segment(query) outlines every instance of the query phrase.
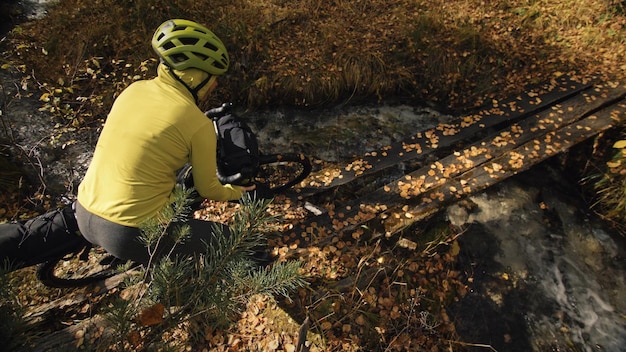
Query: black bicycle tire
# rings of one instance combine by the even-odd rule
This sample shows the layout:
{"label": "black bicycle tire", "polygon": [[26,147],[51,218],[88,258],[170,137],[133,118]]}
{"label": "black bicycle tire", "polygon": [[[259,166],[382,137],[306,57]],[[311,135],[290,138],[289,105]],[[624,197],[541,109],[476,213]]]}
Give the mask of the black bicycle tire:
{"label": "black bicycle tire", "polygon": [[266,165],[283,162],[292,162],[300,164],[303,170],[298,175],[282,185],[275,187],[269,187],[269,190],[274,194],[280,193],[296,185],[305,179],[310,173],[312,169],[311,163],[308,157],[302,154],[294,153],[286,153],[282,154],[277,154],[259,155],[259,165]]}
{"label": "black bicycle tire", "polygon": [[100,272],[87,276],[76,278],[65,278],[56,276],[54,272],[56,267],[65,258],[60,258],[47,261],[38,265],[36,273],[36,278],[46,286],[54,288],[73,288],[82,287],[108,278],[114,275],[114,273],[108,273]]}

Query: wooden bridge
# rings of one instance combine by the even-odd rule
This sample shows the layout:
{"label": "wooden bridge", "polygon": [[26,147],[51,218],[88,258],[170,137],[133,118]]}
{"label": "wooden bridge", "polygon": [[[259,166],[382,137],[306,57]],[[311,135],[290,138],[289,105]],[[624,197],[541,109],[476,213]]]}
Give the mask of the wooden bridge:
{"label": "wooden bridge", "polygon": [[362,238],[388,237],[438,211],[445,205],[473,194],[521,172],[591,137],[623,123],[626,117],[626,85],[622,83],[584,84],[564,76],[505,101],[493,101],[491,106],[475,114],[462,117],[454,124],[441,124],[432,129],[413,135],[402,141],[366,155],[352,162],[343,169],[327,170],[310,180],[308,186],[298,191],[304,196],[345,185],[361,177],[378,172],[402,162],[412,162],[422,166],[364,196],[310,218],[283,234],[278,244],[293,248],[323,245],[339,238],[349,243]]}

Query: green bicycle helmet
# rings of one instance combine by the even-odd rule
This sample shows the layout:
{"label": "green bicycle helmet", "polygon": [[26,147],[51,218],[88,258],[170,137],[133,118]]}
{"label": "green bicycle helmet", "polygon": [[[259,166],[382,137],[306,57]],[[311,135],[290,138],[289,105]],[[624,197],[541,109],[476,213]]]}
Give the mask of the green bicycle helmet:
{"label": "green bicycle helmet", "polygon": [[151,42],[153,48],[162,61],[170,67],[176,70],[184,70],[190,68],[196,68],[215,76],[224,74],[227,70],[229,66],[229,57],[226,49],[223,43],[215,34],[205,27],[195,22],[181,19],[173,19],[162,23],[155,32]]}

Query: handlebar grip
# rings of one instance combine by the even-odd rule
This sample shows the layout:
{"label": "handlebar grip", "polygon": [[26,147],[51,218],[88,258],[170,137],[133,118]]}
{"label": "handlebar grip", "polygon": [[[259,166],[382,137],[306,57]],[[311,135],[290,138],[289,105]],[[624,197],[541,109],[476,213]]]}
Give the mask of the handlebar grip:
{"label": "handlebar grip", "polygon": [[217,177],[218,175],[218,180],[223,184],[231,184],[233,185],[246,186],[254,184],[250,178],[246,178],[242,173],[238,173],[231,175],[227,175],[229,176],[222,175],[218,170]]}
{"label": "handlebar grip", "polygon": [[242,174],[241,173],[233,174],[235,175],[224,176],[218,173],[218,178],[220,181],[220,182],[228,184],[233,184],[239,180],[242,176]]}
{"label": "handlebar grip", "polygon": [[233,106],[233,104],[229,102],[228,103],[224,103],[220,106],[215,108],[213,108],[205,112],[205,115],[210,118],[213,119],[221,117],[229,113]]}

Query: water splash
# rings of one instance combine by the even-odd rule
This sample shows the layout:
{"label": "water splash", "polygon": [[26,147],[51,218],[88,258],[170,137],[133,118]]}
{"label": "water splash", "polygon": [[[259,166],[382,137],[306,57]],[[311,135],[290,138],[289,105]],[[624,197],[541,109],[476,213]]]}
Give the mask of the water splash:
{"label": "water splash", "polygon": [[[573,204],[564,191],[547,185],[537,187],[515,181],[504,182],[493,189],[470,198],[476,207],[470,212],[460,204],[453,205],[448,212],[448,219],[457,226],[472,224],[473,230],[463,236],[480,236],[491,239],[493,262],[488,268],[475,263],[485,259],[476,253],[471,255],[471,270],[479,270],[472,295],[480,295],[493,301],[497,291],[512,313],[507,319],[509,331],[496,330],[507,338],[489,336],[497,329],[491,328],[481,334],[474,334],[472,338],[487,340],[498,350],[571,351],[624,351],[626,347],[626,283],[624,277],[624,259],[619,245],[599,224],[580,212],[580,204]],[[499,307],[494,310],[492,304],[492,314],[487,319],[505,321],[497,315],[504,312],[505,308]],[[466,321],[468,315],[457,307],[459,321]],[[476,244],[469,241],[461,245],[471,252]]]}

